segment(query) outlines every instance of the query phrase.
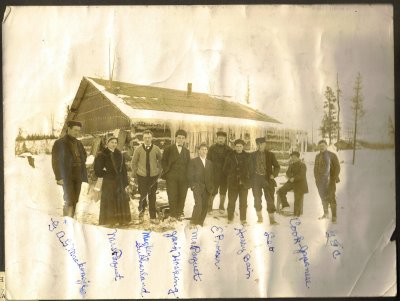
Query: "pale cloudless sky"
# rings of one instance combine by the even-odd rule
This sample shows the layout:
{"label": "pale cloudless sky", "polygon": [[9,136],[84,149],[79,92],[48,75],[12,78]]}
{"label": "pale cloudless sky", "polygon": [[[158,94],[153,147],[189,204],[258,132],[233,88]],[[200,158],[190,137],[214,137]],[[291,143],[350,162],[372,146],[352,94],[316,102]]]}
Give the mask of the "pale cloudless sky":
{"label": "pale cloudless sky", "polygon": [[361,124],[361,134],[369,140],[386,141],[388,118],[394,118],[394,69],[392,9],[391,5],[312,5],[306,6],[266,5],[262,6],[241,6],[83,7],[10,7],[6,12],[7,17],[3,27],[3,64],[5,125],[10,139],[14,139],[19,126],[28,132],[50,132],[50,115],[54,113],[57,124],[62,124],[66,106],[72,102],[82,76],[108,78],[109,43],[116,58],[114,79],[127,82],[179,89],[186,89],[187,82],[193,82],[193,91],[232,96],[233,101],[244,101],[247,83],[249,77],[251,105],[282,122],[289,127],[306,129],[317,128],[320,124],[324,94],[327,84],[335,89],[337,72],[342,92],[342,118],[345,131],[353,124],[350,102],[357,73],[361,72],[366,113]]}

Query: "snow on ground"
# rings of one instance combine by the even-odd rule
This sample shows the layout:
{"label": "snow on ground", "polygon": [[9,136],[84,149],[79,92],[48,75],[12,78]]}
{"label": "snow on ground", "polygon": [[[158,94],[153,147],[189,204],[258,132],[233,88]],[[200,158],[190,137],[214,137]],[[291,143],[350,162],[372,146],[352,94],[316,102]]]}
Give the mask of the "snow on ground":
{"label": "snow on ground", "polygon": [[[204,227],[199,229],[197,243],[203,248],[198,258],[202,279],[201,283],[192,280],[192,266],[182,260],[181,290],[180,297],[249,297],[334,296],[367,296],[382,295],[389,291],[395,293],[392,286],[396,284],[395,263],[395,244],[388,241],[395,226],[395,183],[394,150],[358,150],[356,165],[351,164],[351,151],[340,151],[338,155],[341,162],[341,180],[337,189],[338,224],[334,225],[328,220],[317,220],[322,213],[322,208],[313,177],[313,166],[316,153],[305,153],[304,158],[307,168],[309,191],[304,200],[304,214],[296,226],[296,230],[303,246],[307,246],[307,260],[309,264],[310,288],[306,287],[305,276],[304,253],[295,252],[300,248],[294,242],[294,220],[289,216],[277,215],[278,226],[269,226],[265,202],[263,204],[264,224],[257,224],[252,193],[249,189],[247,217],[249,225],[245,227],[246,250],[251,258],[251,276],[247,280],[245,261],[237,252],[241,248],[239,230],[238,201],[234,225],[227,225],[225,216],[220,216],[217,210],[207,216]],[[24,225],[31,234],[37,225],[36,220],[51,216],[62,220],[62,188],[56,185],[51,168],[51,156],[38,154],[35,158],[35,168],[30,167],[26,158],[16,158],[7,172],[17,186],[6,185],[6,216],[7,268],[14,267],[16,275],[23,273],[22,268],[34,268],[36,263],[19,259],[25,255],[21,240],[13,241],[9,237],[21,237],[21,228],[12,226],[20,212],[30,212],[30,218],[24,218]],[[153,237],[156,246],[150,260],[147,284],[152,293],[144,297],[174,297],[165,293],[171,286],[171,259],[169,254],[170,242],[162,235],[176,228],[185,257],[190,256],[190,241],[194,232],[186,227],[188,220],[172,225],[167,221],[158,226],[150,225],[147,219],[145,224],[140,226],[131,225],[121,231],[120,241],[121,247],[128,249],[130,244],[141,232],[130,229],[150,230],[154,232]],[[113,230],[97,226],[100,203],[90,187],[83,184],[81,198],[77,207],[77,222],[71,220],[76,237],[82,236],[86,246],[81,252],[103,262],[108,253],[100,253],[98,235]],[[140,285],[135,273],[129,283],[136,283],[134,293],[131,288],[124,291],[125,284],[118,289],[97,275],[104,271],[92,272],[92,286],[96,288],[96,281],[105,285],[115,293],[109,297],[140,297]],[[221,242],[220,269],[216,269],[216,248],[217,240],[212,230],[221,229],[215,227],[221,227],[225,237]],[[44,294],[46,284],[31,289],[36,293],[18,296],[33,298],[55,298],[51,293]],[[193,208],[193,195],[189,189],[185,207],[185,216],[189,217]],[[108,294],[101,289],[92,289],[87,297],[107,298]],[[137,219],[137,199],[131,201],[132,216]],[[166,191],[159,191],[156,198],[167,200]],[[157,276],[158,271],[165,271],[163,284]],[[36,242],[41,245],[42,235],[35,232]],[[133,259],[129,258],[123,267],[134,265]],[[293,210],[293,196],[289,192],[289,202]],[[86,233],[92,233],[96,238],[96,244],[92,240]],[[219,202],[218,195],[214,202],[214,209],[218,207]],[[326,231],[334,235],[327,240]],[[268,246],[266,232],[271,236]],[[10,191],[9,187],[19,187],[14,191]],[[13,255],[9,251],[20,250]],[[40,269],[49,272],[47,266]],[[283,182],[285,178],[280,178],[277,182]],[[14,286],[14,294],[18,286]]]}

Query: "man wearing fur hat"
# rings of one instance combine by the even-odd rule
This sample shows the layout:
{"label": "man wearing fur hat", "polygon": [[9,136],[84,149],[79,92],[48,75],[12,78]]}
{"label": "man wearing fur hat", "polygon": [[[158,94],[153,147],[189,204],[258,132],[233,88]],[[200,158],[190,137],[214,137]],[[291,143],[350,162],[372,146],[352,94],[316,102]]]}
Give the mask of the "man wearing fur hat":
{"label": "man wearing fur hat", "polygon": [[219,213],[222,214],[225,212],[225,203],[227,188],[227,176],[223,172],[223,166],[225,161],[227,157],[233,150],[226,144],[227,137],[227,133],[222,131],[217,131],[217,140],[215,144],[211,145],[207,155],[207,159],[213,163],[214,171],[215,187],[211,197],[208,204],[208,212],[212,212],[213,203],[215,196],[219,193]]}
{"label": "man wearing fur hat", "polygon": [[63,187],[64,195],[64,202],[63,215],[73,218],[75,213],[76,205],[79,199],[82,182],[88,182],[87,172],[85,163],[87,155],[82,143],[77,138],[80,133],[82,125],[79,121],[71,120],[67,122],[67,131],[65,135],[55,141],[52,150],[52,166],[57,184]]}
{"label": "man wearing fur hat", "polygon": [[249,154],[244,151],[245,142],[241,139],[237,139],[234,143],[235,145],[235,151],[228,155],[223,168],[224,173],[227,174],[228,190],[228,224],[233,222],[236,201],[239,196],[240,221],[243,225],[246,224],[247,202],[248,190],[251,186],[251,162]]}

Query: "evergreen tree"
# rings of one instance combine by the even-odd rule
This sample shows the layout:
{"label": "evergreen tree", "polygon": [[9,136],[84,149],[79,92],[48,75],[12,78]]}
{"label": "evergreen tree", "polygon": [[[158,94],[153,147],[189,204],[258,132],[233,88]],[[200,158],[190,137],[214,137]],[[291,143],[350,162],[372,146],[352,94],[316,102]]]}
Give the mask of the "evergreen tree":
{"label": "evergreen tree", "polygon": [[329,145],[332,141],[332,138],[336,137],[338,125],[336,111],[337,113],[335,102],[336,104],[336,97],[331,87],[327,86],[325,93],[324,107],[324,115],[322,120],[322,124],[320,128],[321,133],[323,138],[329,138]]}

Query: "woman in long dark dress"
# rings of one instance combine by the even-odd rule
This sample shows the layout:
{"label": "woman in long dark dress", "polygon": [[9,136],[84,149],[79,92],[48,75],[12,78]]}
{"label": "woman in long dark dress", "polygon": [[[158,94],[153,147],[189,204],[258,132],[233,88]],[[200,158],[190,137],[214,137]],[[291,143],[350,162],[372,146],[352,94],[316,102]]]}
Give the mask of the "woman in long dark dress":
{"label": "woman in long dark dress", "polygon": [[112,137],[107,140],[107,147],[96,156],[94,163],[94,171],[96,176],[103,179],[101,193],[100,210],[99,225],[115,226],[116,224],[125,225],[131,222],[131,216],[129,202],[129,197],[126,191],[128,184],[128,177],[124,158],[121,152],[116,148],[118,140],[114,137]]}

